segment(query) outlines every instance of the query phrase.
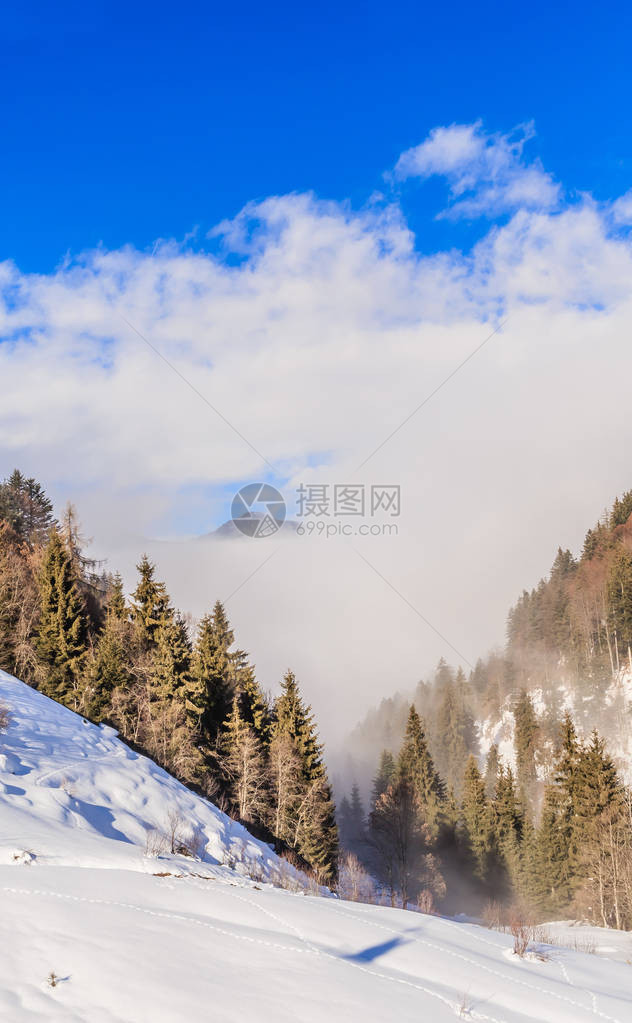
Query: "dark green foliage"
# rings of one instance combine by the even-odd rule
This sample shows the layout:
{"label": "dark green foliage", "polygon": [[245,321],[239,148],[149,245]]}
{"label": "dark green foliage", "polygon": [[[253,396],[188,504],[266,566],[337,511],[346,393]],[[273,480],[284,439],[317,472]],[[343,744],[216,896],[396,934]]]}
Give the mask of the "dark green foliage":
{"label": "dark green foliage", "polygon": [[613,529],[618,526],[626,524],[632,512],[632,489],[623,494],[621,500],[617,497],[614,502],[610,517],[610,527]]}
{"label": "dark green foliage", "polygon": [[42,664],[43,676],[41,687],[45,694],[70,706],[78,706],[80,697],[80,681],[86,656],[86,624],[84,616],[84,606],[72,568],[70,558],[57,531],[52,529],[44,555],[39,578],[39,589],[41,609],[36,641],[36,649]]}
{"label": "dark green foliage", "polygon": [[122,622],[126,622],[129,618],[129,609],[127,605],[124,593],[122,577],[117,572],[112,578],[107,600],[107,615],[116,619]]}
{"label": "dark green foliage", "polygon": [[129,633],[125,625],[113,610],[108,613],[104,629],[99,639],[93,656],[88,668],[82,696],[83,713],[92,720],[98,722],[107,717],[115,689],[126,690],[133,684],[134,679],[131,670],[129,642]]}
{"label": "dark green foliage", "polygon": [[271,729],[271,712],[266,698],[256,678],[254,668],[248,663],[247,656],[244,651],[236,651],[231,657],[234,692],[238,700],[240,715],[245,722],[252,727],[265,748],[269,744]]}
{"label": "dark green foliage", "polygon": [[531,801],[536,775],[536,765],[535,756],[538,733],[538,724],[531,697],[526,690],[522,690],[515,703],[513,711],[515,722],[515,742],[518,782],[522,799],[527,803]]}
{"label": "dark green foliage", "polygon": [[500,856],[505,875],[504,883],[507,890],[511,881],[517,887],[519,887],[521,843],[523,839],[524,825],[523,813],[517,796],[512,770],[508,767],[499,771],[496,789],[492,805],[495,834],[495,847]]}
{"label": "dark green foliage", "polygon": [[470,757],[464,775],[462,788],[463,792],[461,808],[462,813],[461,839],[471,859],[474,877],[485,884],[493,881],[497,860],[497,851],[495,838],[493,812],[485,791],[485,784],[474,757]]}
{"label": "dark green foliage", "polygon": [[281,682],[281,693],[275,703],[273,733],[290,739],[300,761],[303,786],[301,805],[298,811],[297,844],[298,851],[319,873],[322,877],[329,880],[335,877],[338,848],[338,839],[333,799],[323,760],[323,750],[318,737],[311,709],[302,700],[296,678],[292,672],[288,671]]}
{"label": "dark green foliage", "polygon": [[156,642],[156,633],[171,613],[168,595],[164,583],[156,581],[154,577],[155,567],[149,560],[147,555],[143,555],[141,562],[137,565],[137,569],[140,574],[140,580],[133,594],[133,602],[131,610],[132,618],[135,624],[139,644],[146,652],[154,649]]}
{"label": "dark green foliage", "polygon": [[178,696],[186,701],[193,689],[193,682],[191,676],[191,645],[186,625],[180,614],[169,613],[154,632],[154,645],[152,656],[151,684],[155,698],[167,698]]}
{"label": "dark green foliage", "polygon": [[573,789],[573,807],[574,811],[573,826],[575,837],[575,843],[580,854],[584,844],[595,838],[597,829],[601,827],[602,815],[614,806],[620,806],[623,802],[623,791],[612,760],[608,755],[605,748],[605,741],[593,730],[590,741],[581,751],[578,759],[576,779]]}
{"label": "dark green foliage", "polygon": [[0,518],[8,523],[20,540],[32,547],[44,544],[55,521],[53,517],[53,505],[36,479],[24,477],[16,468],[9,478],[0,484]]}
{"label": "dark green foliage", "polygon": [[235,692],[230,649],[235,639],[223,606],[218,600],[215,605],[212,613],[204,616],[199,623],[193,653],[192,674],[201,708],[200,721],[201,733],[209,743],[214,742],[230,712]]}
{"label": "dark green foliage", "polygon": [[487,797],[492,799],[495,794],[500,771],[501,765],[498,747],[494,742],[490,748],[486,758],[485,771],[485,788]]}
{"label": "dark green foliage", "polygon": [[455,792],[459,797],[463,773],[469,756],[478,752],[478,744],[474,721],[468,705],[465,676],[460,668],[454,682],[448,681],[444,686],[442,699],[436,716],[435,729],[437,740],[435,745],[437,769],[444,780]]}
{"label": "dark green foliage", "polygon": [[573,869],[571,855],[571,834],[568,826],[567,811],[562,793],[551,785],[545,791],[544,803],[537,835],[537,849],[532,876],[525,883],[535,906],[546,914],[556,914],[568,907],[572,894]]}
{"label": "dark green foliage", "polygon": [[414,706],[411,706],[404,740],[400,753],[398,765],[400,774],[408,779],[420,810],[428,827],[435,832],[438,827],[441,804],[445,795],[443,784],[435,768],[429,752],[421,720]]}
{"label": "dark green foliage", "polygon": [[386,791],[394,779],[396,772],[396,766],[394,758],[391,752],[383,749],[377,773],[374,779],[371,798],[371,807],[374,807],[382,794]]}

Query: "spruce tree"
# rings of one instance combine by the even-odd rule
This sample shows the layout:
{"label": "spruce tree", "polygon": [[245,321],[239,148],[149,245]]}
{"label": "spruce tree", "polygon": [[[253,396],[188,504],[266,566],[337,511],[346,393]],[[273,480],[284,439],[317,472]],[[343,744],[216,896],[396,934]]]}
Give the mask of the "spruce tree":
{"label": "spruce tree", "polygon": [[71,562],[60,536],[56,530],[52,530],[45,550],[39,577],[39,589],[41,610],[36,639],[36,649],[44,669],[44,675],[41,687],[43,692],[54,699],[74,708],[79,704],[80,679],[86,656],[86,625],[84,615],[84,607],[72,569]]}
{"label": "spruce tree", "polygon": [[463,782],[461,840],[471,859],[474,877],[486,884],[490,884],[494,881],[497,868],[497,860],[492,809],[485,793],[485,784],[474,757],[470,757],[465,772]]}
{"label": "spruce tree", "polygon": [[567,908],[572,898],[574,862],[571,858],[571,851],[567,809],[560,789],[554,786],[547,786],[537,835],[537,852],[534,871],[529,886],[531,897],[534,904],[546,914],[556,915]]}
{"label": "spruce tree", "polygon": [[510,767],[499,771],[496,789],[493,801],[493,809],[495,829],[495,845],[503,859],[508,882],[511,881],[515,886],[519,886],[520,868],[520,851],[524,824],[522,811],[517,798],[513,774]]}
{"label": "spruce tree", "polygon": [[465,689],[466,683],[464,674],[460,668],[455,681],[446,683],[443,692],[443,696],[437,714],[435,729],[437,740],[437,768],[443,780],[459,794],[464,771],[469,755],[475,753],[478,746],[473,718],[468,707]]}
{"label": "spruce tree", "polygon": [[414,706],[411,705],[404,739],[399,758],[399,771],[409,779],[419,810],[432,834],[436,837],[442,801],[445,795],[442,782],[434,767],[428,748],[421,720]]}
{"label": "spruce tree", "polygon": [[154,634],[155,647],[152,656],[151,684],[152,698],[160,700],[180,699],[184,706],[187,723],[192,729],[198,727],[203,710],[203,704],[199,687],[191,672],[192,650],[187,628],[183,619],[179,612],[168,616],[161,624]]}
{"label": "spruce tree", "polygon": [[391,752],[387,750],[383,750],[381,755],[377,773],[373,781],[371,800],[371,808],[374,808],[379,798],[387,789],[394,779],[396,774],[396,766],[394,758]]}
{"label": "spruce tree", "polygon": [[199,622],[192,660],[192,674],[202,707],[200,722],[201,733],[208,744],[215,742],[231,709],[235,691],[233,682],[231,658],[229,650],[234,638],[222,604],[217,601],[212,613],[204,616]]}
{"label": "spruce tree", "polygon": [[340,848],[347,851],[352,851],[352,840],[353,828],[351,807],[350,800],[344,795],[337,807],[337,814],[336,814]]}
{"label": "spruce tree", "polygon": [[577,767],[577,780],[574,790],[574,830],[576,846],[581,849],[585,843],[593,841],[600,826],[602,815],[611,808],[623,805],[623,791],[613,762],[606,751],[605,742],[594,730],[588,745],[581,750]]}
{"label": "spruce tree", "polygon": [[359,789],[357,782],[352,785],[350,808],[351,814],[352,840],[356,846],[361,846],[364,842],[366,838],[365,827],[365,816]]}
{"label": "spruce tree", "polygon": [[122,622],[126,622],[129,617],[129,611],[124,594],[123,583],[121,575],[117,572],[111,579],[107,602],[107,616],[114,618]]}
{"label": "spruce tree", "polygon": [[246,653],[238,650],[232,658],[233,666],[234,692],[238,699],[240,714],[244,721],[252,727],[265,748],[270,739],[271,719],[270,708],[262,690],[256,678],[254,668],[248,663]]}
{"label": "spruce tree", "polygon": [[305,705],[300,694],[296,677],[288,670],[281,684],[281,693],[275,704],[273,735],[288,737],[300,760],[302,779],[301,803],[297,812],[296,830],[298,850],[327,882],[335,878],[338,849],[338,839],[333,799],[323,760],[323,750],[318,738],[311,708]]}
{"label": "spruce tree", "polygon": [[82,699],[83,712],[92,720],[98,722],[106,718],[115,690],[129,690],[134,680],[131,670],[131,661],[129,647],[125,633],[125,624],[121,622],[114,612],[107,613],[105,625],[88,668]]}
{"label": "spruce tree", "polygon": [[16,468],[9,478],[0,484],[0,519],[7,521],[19,538],[31,548],[45,544],[51,529],[55,525],[52,503],[47,497],[40,484],[33,478],[27,478]]}
{"label": "spruce tree", "polygon": [[538,724],[532,700],[527,690],[522,690],[519,695],[514,705],[516,764],[517,762],[517,778],[522,800],[527,807],[532,805],[534,785],[536,778],[536,764],[535,757],[538,734]]}
{"label": "spruce tree", "polygon": [[141,562],[136,566],[140,576],[140,580],[133,594],[133,602],[131,611],[139,643],[142,649],[147,652],[152,651],[156,644],[156,635],[160,627],[172,614],[168,596],[164,583],[154,580],[155,567],[149,560],[147,555],[143,555]]}
{"label": "spruce tree", "polygon": [[490,747],[486,758],[485,773],[485,782],[486,794],[488,798],[493,798],[495,792],[501,768],[501,764],[498,745],[494,742]]}

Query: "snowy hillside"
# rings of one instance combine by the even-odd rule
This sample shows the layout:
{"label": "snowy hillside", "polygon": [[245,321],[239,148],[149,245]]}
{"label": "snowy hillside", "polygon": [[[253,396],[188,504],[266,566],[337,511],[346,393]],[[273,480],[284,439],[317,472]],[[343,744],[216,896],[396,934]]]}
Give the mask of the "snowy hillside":
{"label": "snowy hillside", "polygon": [[[503,1023],[537,1020],[558,1023],[601,1020],[623,1023],[632,1015],[632,968],[626,963],[550,946],[521,960],[512,954],[512,938],[465,923],[283,890],[265,882],[281,880],[281,862],[266,846],[119,741],[112,731],[92,725],[0,672],[0,702],[10,707],[11,724],[0,740],[0,1019],[16,1023],[51,1021],[92,1023],[180,1023],[184,1020],[211,1020],[215,1023],[285,1021],[447,1021],[459,1017]],[[193,846],[198,859],[160,851],[160,836],[169,832],[171,822],[177,824],[179,846]],[[299,875],[282,879],[296,888]],[[617,958],[628,958],[622,945]]]}
{"label": "snowy hillside", "polygon": [[196,858],[177,856],[179,871],[198,869],[197,859],[209,866],[233,865],[241,874],[278,882],[281,874],[300,879],[300,875],[239,825],[174,779],[150,760],[121,743],[114,729],[92,724],[0,670],[0,703],[8,707],[12,721],[6,734],[0,736],[0,864],[34,856],[38,864],[118,867],[149,872],[158,869],[152,856],[171,853],[171,845],[189,848]]}

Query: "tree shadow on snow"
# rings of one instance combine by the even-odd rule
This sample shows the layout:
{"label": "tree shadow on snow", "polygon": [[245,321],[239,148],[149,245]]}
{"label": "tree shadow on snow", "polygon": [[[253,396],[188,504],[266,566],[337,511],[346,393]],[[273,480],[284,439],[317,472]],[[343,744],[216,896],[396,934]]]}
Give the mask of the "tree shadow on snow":
{"label": "tree shadow on snow", "polygon": [[131,840],[123,833],[114,827],[114,815],[110,810],[102,806],[91,804],[75,797],[72,802],[72,809],[82,817],[96,830],[104,837],[114,840],[121,841],[131,844]]}
{"label": "tree shadow on snow", "polygon": [[388,952],[399,946],[410,943],[405,939],[396,937],[388,941],[367,948],[359,952],[349,955],[341,956],[341,958],[354,962],[361,962],[363,963],[372,962]]}

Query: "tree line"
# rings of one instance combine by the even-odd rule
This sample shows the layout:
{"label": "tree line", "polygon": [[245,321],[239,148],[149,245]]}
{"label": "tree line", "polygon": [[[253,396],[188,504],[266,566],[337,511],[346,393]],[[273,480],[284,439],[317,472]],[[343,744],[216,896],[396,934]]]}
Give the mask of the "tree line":
{"label": "tree line", "polygon": [[335,879],[337,857],[337,831],[334,806],[315,720],[292,671],[285,674],[276,700],[263,692],[246,652],[236,647],[231,624],[220,601],[193,627],[172,604],[164,582],[156,580],[155,567],[145,555],[139,560],[137,586],[128,601],[120,575],[109,573],[82,553],[84,544],[73,508],[69,504],[60,522],[55,521],[52,504],[39,484],[16,470],[0,486],[0,666],[90,720],[114,725],[124,739],[185,783],[194,787],[261,836],[274,841],[279,850],[292,850],[299,864],[307,864],[325,884]]}
{"label": "tree line", "polygon": [[485,906],[518,906],[534,920],[572,915],[589,918],[603,926],[632,929],[632,793],[623,785],[597,731],[585,743],[579,740],[571,716],[567,713],[560,724],[554,766],[545,788],[542,810],[536,815],[530,807],[527,790],[517,782],[511,767],[503,763],[496,746],[489,749],[484,772],[473,755],[467,759],[458,797],[439,775],[429,751],[423,723],[415,707],[411,705],[399,754],[383,751],[374,781],[366,815],[357,785],[339,804],[339,823],[341,847],[354,855],[376,879],[391,903],[431,910],[438,905],[457,911],[482,912]]}

